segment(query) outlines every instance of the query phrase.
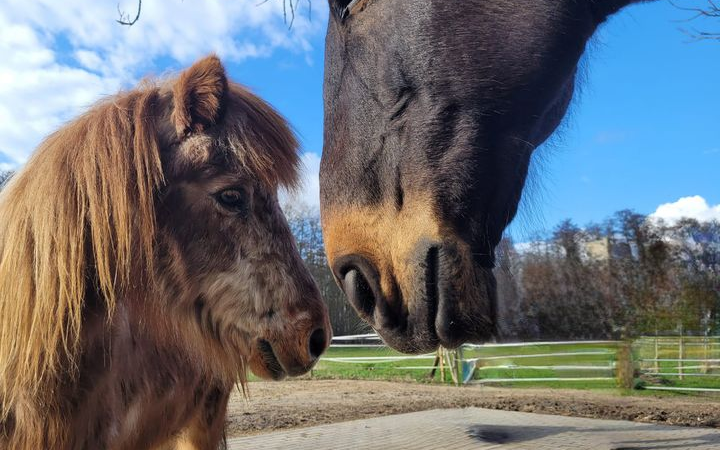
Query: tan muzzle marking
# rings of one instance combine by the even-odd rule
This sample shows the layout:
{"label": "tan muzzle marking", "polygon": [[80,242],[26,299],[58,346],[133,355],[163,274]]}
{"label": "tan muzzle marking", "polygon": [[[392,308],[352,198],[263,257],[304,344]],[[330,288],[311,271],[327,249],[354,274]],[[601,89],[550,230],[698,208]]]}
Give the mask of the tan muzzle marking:
{"label": "tan muzzle marking", "polygon": [[385,297],[389,299],[393,296],[393,277],[406,298],[410,300],[413,296],[409,294],[414,279],[416,270],[411,258],[419,242],[424,240],[438,242],[441,238],[441,229],[431,201],[428,196],[416,196],[414,201],[407,201],[401,211],[397,211],[394,204],[390,202],[374,207],[355,206],[335,207],[324,209],[322,213],[322,223],[326,250],[331,267],[336,258],[348,255],[358,255],[370,261],[376,268],[381,278],[381,289]]}

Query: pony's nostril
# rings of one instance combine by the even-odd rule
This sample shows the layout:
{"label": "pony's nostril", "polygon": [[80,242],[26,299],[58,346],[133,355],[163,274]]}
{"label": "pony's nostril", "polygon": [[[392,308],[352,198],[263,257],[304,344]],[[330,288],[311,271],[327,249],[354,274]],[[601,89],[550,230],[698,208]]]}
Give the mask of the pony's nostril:
{"label": "pony's nostril", "polygon": [[319,358],[326,348],[327,344],[326,337],[326,333],[324,329],[320,328],[314,331],[310,336],[309,341],[309,351],[310,357],[314,360]]}
{"label": "pony's nostril", "polygon": [[343,279],[343,285],[345,293],[351,303],[367,318],[372,318],[375,307],[375,297],[371,288],[363,274],[357,269],[350,269],[345,275]]}

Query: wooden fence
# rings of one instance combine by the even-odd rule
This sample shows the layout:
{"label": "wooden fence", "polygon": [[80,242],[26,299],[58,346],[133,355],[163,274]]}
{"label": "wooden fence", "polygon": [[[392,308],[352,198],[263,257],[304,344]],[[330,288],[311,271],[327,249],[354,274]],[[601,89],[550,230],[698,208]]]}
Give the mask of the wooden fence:
{"label": "wooden fence", "polygon": [[639,372],[648,379],[656,381],[659,385],[655,386],[651,385],[644,386],[648,389],[679,390],[695,391],[702,390],[720,392],[720,336],[644,336],[634,341],[635,353],[635,359]]}

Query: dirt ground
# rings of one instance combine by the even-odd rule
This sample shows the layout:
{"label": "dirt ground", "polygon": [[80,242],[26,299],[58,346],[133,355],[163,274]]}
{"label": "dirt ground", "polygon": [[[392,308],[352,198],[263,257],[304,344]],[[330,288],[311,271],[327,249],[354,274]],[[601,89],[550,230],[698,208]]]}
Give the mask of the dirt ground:
{"label": "dirt ground", "polygon": [[238,392],[232,398],[229,406],[227,431],[229,438],[281,429],[318,425],[364,418],[441,408],[481,407],[485,408],[593,418],[615,419],[689,426],[700,426],[720,428],[720,397],[707,398],[667,396],[622,396],[610,393],[578,390],[493,388],[480,386],[453,387],[413,383],[348,380],[296,380],[277,383],[267,382],[254,382],[249,384],[249,399],[245,400]]}

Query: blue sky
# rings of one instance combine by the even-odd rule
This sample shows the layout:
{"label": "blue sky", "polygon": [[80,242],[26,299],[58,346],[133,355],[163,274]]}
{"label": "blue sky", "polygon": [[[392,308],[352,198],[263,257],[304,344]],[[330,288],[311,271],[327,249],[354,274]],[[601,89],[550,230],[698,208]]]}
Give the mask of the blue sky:
{"label": "blue sky", "polygon": [[[211,50],[223,57],[232,78],[247,85],[278,108],[289,119],[300,136],[307,166],[307,188],[303,196],[309,204],[317,204],[317,166],[322,145],[322,91],[324,32],[328,11],[324,0],[314,0],[312,21],[303,7],[291,31],[283,22],[280,0],[272,0],[259,6],[257,0],[146,0],[141,21],[129,30],[115,24],[117,1],[6,0],[0,7],[0,54],[6,58],[0,62],[0,168],[20,165],[43,136],[102,96],[136,83],[145,73],[161,74],[180,69]],[[691,25],[680,21],[690,15],[663,1],[631,7],[612,18],[595,37],[584,60],[584,80],[561,132],[542,148],[519,219],[510,230],[521,240],[538,228],[551,227],[566,217],[580,224],[602,220],[615,211],[628,207],[649,215],[666,203],[666,210],[696,211],[705,217],[720,216],[720,191],[717,180],[720,167],[720,88],[720,41],[691,42],[678,28]],[[720,31],[720,21],[692,24],[698,27]],[[120,8],[132,12],[134,1],[124,0]],[[705,0],[685,0],[684,5],[701,5]],[[687,198],[695,199],[689,210]]]}
{"label": "blue sky", "polygon": [[[600,31],[590,46],[584,62],[586,79],[558,138],[541,150],[545,156],[541,171],[541,192],[533,200],[541,211],[546,225],[553,225],[566,216],[581,224],[599,220],[622,208],[631,208],[646,214],[652,213],[662,203],[673,202],[682,197],[700,195],[713,205],[720,203],[720,184],[717,179],[720,168],[720,91],[717,84],[720,79],[720,41],[691,42],[678,28],[689,24],[676,22],[689,16],[664,1],[631,7],[612,18]],[[697,24],[720,29],[720,23]]]}

